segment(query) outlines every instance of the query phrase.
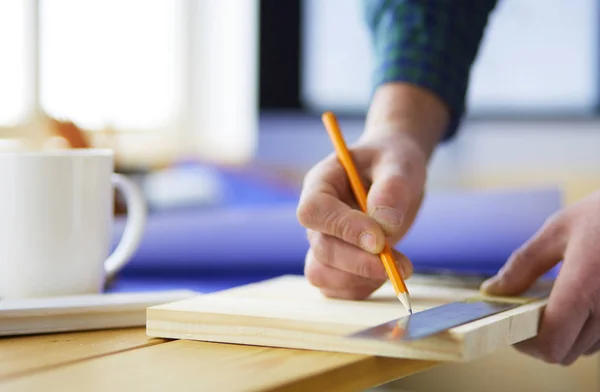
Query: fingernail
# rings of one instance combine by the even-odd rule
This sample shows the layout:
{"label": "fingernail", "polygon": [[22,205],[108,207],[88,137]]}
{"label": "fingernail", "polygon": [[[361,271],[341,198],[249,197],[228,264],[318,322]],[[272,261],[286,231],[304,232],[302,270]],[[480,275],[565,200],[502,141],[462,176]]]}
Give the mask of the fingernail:
{"label": "fingernail", "polygon": [[400,226],[402,222],[402,214],[398,210],[387,207],[377,207],[373,213],[372,212],[372,217],[376,220],[381,224],[387,226]]}
{"label": "fingernail", "polygon": [[366,232],[361,235],[359,240],[361,247],[368,251],[373,252],[375,251],[376,245],[375,237],[370,233]]}

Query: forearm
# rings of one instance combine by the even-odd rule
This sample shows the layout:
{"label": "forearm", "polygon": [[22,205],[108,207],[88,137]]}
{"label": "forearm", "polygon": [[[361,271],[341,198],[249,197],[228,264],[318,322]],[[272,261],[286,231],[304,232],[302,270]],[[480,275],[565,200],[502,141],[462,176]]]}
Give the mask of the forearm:
{"label": "forearm", "polygon": [[365,15],[370,34],[374,56],[374,93],[369,115],[379,124],[382,118],[404,126],[412,126],[426,145],[440,140],[439,126],[445,125],[441,138],[446,139],[452,137],[465,110],[466,92],[472,66],[490,13],[496,4],[496,0],[389,0],[385,1],[365,0]]}
{"label": "forearm", "polygon": [[445,102],[429,90],[402,82],[391,82],[379,86],[375,92],[368,112],[365,130],[365,136],[377,133],[398,133],[412,138],[421,148],[429,159],[438,143],[442,139],[450,121],[450,114],[449,109]]}

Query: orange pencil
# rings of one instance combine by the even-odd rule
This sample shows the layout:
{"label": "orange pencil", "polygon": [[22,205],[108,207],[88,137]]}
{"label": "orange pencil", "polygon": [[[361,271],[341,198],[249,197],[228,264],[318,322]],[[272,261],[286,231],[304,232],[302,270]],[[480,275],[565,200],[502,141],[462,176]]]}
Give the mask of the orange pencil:
{"label": "orange pencil", "polygon": [[[334,114],[330,112],[325,112],[322,116],[322,120],[336,151],[336,153],[350,181],[351,187],[359,205],[363,212],[367,213],[367,195],[356,168],[349,152]],[[412,310],[409,293],[394,258],[389,245],[385,244],[384,250],[380,254],[380,258],[384,266],[388,276],[396,292],[397,297],[400,301],[408,310],[412,315]]]}

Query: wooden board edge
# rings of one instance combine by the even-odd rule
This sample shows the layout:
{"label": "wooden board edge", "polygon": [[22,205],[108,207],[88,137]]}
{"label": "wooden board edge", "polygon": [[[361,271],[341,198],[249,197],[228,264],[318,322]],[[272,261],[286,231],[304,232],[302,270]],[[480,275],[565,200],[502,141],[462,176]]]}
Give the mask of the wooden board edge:
{"label": "wooden board edge", "polygon": [[[465,355],[460,362],[469,362],[490,354],[500,349],[508,347],[520,342],[536,336],[539,326],[541,315],[547,303],[548,299],[544,299],[520,306],[502,313],[490,316],[484,319],[451,329],[448,333],[463,341]],[[489,339],[490,335],[496,337],[496,342]]]}
{"label": "wooden board edge", "polygon": [[[229,332],[225,326],[217,331],[213,328],[205,328],[201,325],[192,325],[174,322],[170,320],[163,321],[154,319],[149,319],[146,324],[146,334],[150,337],[169,339],[205,341],[206,342],[267,347],[271,347],[333,352],[402,359],[429,360],[434,361],[453,362],[460,361],[462,354],[456,350],[456,345],[448,340],[435,337],[425,345],[421,342],[414,342],[397,345],[392,345],[387,342],[355,338],[344,335],[339,336],[289,331],[285,331],[285,336],[281,336],[281,332],[275,329],[270,330],[263,327],[256,329],[236,326]],[[438,348],[435,350],[429,349],[434,345]],[[439,349],[445,347],[445,351]]]}
{"label": "wooden board edge", "polygon": [[[225,330],[215,331],[215,326],[177,322],[167,316],[169,312],[187,313],[181,310],[171,311],[162,309],[149,312],[149,316],[146,321],[146,332],[148,336],[162,338],[206,341],[210,342],[327,351],[397,358],[451,362],[468,362],[490,354],[498,350],[535,336],[540,315],[548,300],[542,300],[520,306],[502,313],[485,318],[418,341],[402,343],[402,349],[385,342],[367,341],[362,342],[346,336],[321,335],[317,333],[301,333],[292,329],[285,332],[298,336],[292,340],[278,336],[279,331],[275,328],[270,330],[263,327],[254,329],[250,327],[236,326],[234,332],[227,331],[227,326],[222,326]],[[490,343],[489,336],[501,338]]]}
{"label": "wooden board edge", "polygon": [[[357,350],[340,347],[340,342],[349,338],[344,336],[320,335],[311,344],[299,341],[291,342],[279,341],[276,346],[268,344],[267,339],[280,338],[282,337],[261,335],[261,331],[248,329],[245,336],[230,336],[201,326],[175,322],[167,317],[158,316],[162,312],[187,312],[180,309],[170,309],[170,304],[157,305],[148,309],[146,324],[146,333],[150,336],[160,338],[207,341],[207,342],[239,344],[297,349],[303,349],[389,357],[395,358],[457,362],[468,362],[531,337],[535,336],[538,322],[530,322],[522,333],[516,334],[513,326],[533,317],[538,317],[548,299],[544,299],[520,306],[514,309],[460,326],[423,340],[406,344],[407,352],[399,354],[398,350],[387,349],[376,342],[369,348],[364,348],[361,344],[361,350]],[[249,285],[263,285],[267,283],[277,283],[287,279],[298,280],[296,275],[283,275]],[[481,337],[491,333],[496,333],[503,338],[491,344],[481,344]],[[339,341],[328,348],[315,348],[315,342],[326,338]],[[243,294],[249,284],[220,292],[233,292],[238,291]],[[435,351],[432,347],[438,348],[445,346],[446,352]],[[449,349],[453,344],[457,349]],[[506,319],[506,313],[511,315]],[[193,298],[181,300],[188,301]],[[207,294],[202,297],[211,296]]]}

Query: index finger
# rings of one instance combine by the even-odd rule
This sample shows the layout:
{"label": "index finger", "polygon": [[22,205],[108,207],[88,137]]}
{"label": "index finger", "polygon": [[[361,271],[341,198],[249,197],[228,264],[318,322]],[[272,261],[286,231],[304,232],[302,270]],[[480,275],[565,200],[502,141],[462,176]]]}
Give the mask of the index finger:
{"label": "index finger", "polygon": [[[301,199],[306,191],[315,190],[319,190],[339,199],[350,206],[358,206],[354,196],[350,187],[350,183],[346,173],[339,161],[336,154],[332,153],[314,166],[306,175],[304,179],[302,188]],[[365,161],[371,158],[364,154],[354,154],[351,150],[352,157],[361,175],[361,169],[367,162]],[[368,187],[367,179],[362,176],[363,186]]]}
{"label": "index finger", "polygon": [[381,252],[385,243],[385,235],[377,222],[366,214],[351,207],[345,200],[352,198],[352,193],[342,167],[336,160],[329,157],[314,167],[306,176],[297,210],[297,217],[300,223],[306,228],[336,237],[344,241],[359,247],[371,253],[377,253]]}

